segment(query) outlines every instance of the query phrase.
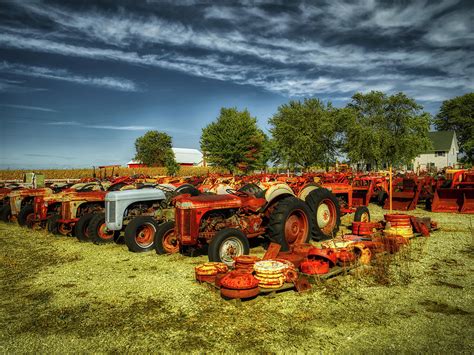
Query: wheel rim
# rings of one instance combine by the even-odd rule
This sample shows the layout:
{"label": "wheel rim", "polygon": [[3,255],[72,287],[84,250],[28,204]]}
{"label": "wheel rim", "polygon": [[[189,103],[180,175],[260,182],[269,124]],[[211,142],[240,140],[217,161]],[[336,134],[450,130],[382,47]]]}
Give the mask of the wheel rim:
{"label": "wheel rim", "polygon": [[324,234],[330,234],[334,228],[336,223],[336,208],[334,203],[329,199],[324,199],[320,204],[317,209],[316,215],[316,219],[318,226]]}
{"label": "wheel rim", "polygon": [[154,242],[154,238],[156,231],[156,230],[153,224],[149,223],[145,223],[144,225],[140,226],[138,230],[137,231],[136,236],[135,238],[136,242],[140,247],[145,248],[152,246]]}
{"label": "wheel rim", "polygon": [[98,236],[103,240],[109,240],[113,238],[114,234],[114,232],[109,230],[108,229],[105,222],[101,224],[98,229]]}
{"label": "wheel rim", "polygon": [[285,223],[285,238],[289,245],[300,243],[304,243],[306,241],[306,237],[308,232],[308,219],[305,213],[301,210],[294,210],[290,215]]}
{"label": "wheel rim", "polygon": [[167,231],[163,237],[163,241],[162,242],[164,250],[169,254],[176,253],[179,251],[179,243],[175,233],[174,234],[174,229]]}
{"label": "wheel rim", "polygon": [[222,262],[229,264],[233,262],[233,258],[244,254],[244,246],[242,242],[236,237],[229,237],[223,241],[219,249],[219,256]]}
{"label": "wheel rim", "polygon": [[361,217],[360,221],[363,222],[370,222],[370,217],[368,212],[364,212],[361,216]]}

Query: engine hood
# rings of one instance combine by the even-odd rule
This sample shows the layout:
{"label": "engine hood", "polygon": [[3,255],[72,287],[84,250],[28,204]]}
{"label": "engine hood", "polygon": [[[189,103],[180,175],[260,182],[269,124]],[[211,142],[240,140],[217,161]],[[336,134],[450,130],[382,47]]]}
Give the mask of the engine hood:
{"label": "engine hood", "polygon": [[129,200],[138,201],[161,200],[166,199],[165,193],[159,189],[149,188],[134,190],[114,191],[110,192],[105,196],[105,201],[109,202],[118,201],[125,201]]}

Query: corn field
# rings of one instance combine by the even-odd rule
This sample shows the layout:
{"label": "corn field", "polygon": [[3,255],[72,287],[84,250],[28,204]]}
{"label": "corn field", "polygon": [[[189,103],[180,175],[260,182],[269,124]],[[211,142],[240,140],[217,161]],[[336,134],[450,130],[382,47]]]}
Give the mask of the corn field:
{"label": "corn field", "polygon": [[[43,173],[46,179],[75,179],[91,177],[93,176],[93,168],[88,168],[86,169],[58,169],[34,170],[35,173]],[[120,176],[131,176],[137,174],[143,174],[151,176],[162,176],[166,175],[166,168],[162,167],[154,167],[132,168],[121,167],[119,168],[114,168],[114,175],[117,174]],[[177,175],[180,176],[200,176],[212,173],[221,172],[220,169],[213,167],[181,167]],[[0,170],[0,180],[22,179],[25,172],[32,172],[32,170]],[[107,175],[111,175],[112,169],[108,167],[107,171]],[[96,169],[97,177],[99,174],[98,168]]]}

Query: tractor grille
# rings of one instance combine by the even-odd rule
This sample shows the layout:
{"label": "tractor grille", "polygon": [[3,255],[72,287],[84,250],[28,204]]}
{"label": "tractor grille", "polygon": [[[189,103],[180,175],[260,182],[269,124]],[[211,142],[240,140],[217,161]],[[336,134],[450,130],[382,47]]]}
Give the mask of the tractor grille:
{"label": "tractor grille", "polygon": [[106,206],[107,216],[106,216],[108,224],[109,223],[115,223],[116,219],[115,213],[116,211],[116,203],[113,201],[108,201],[107,203],[106,201]]}
{"label": "tractor grille", "polygon": [[69,219],[70,217],[70,204],[66,202],[61,204],[61,215],[62,219]]}
{"label": "tractor grille", "polygon": [[187,209],[179,209],[179,207],[176,211],[176,228],[179,235],[186,237],[186,236],[190,236],[191,230],[191,210]]}

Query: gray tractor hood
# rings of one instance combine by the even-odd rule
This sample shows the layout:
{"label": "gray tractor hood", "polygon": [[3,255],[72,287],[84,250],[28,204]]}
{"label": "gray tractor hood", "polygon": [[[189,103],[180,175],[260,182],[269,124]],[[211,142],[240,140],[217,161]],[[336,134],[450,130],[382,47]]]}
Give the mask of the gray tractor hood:
{"label": "gray tractor hood", "polygon": [[166,198],[165,194],[162,190],[155,188],[143,188],[145,189],[117,191],[108,192],[105,198],[105,207],[106,225],[109,230],[121,230],[123,226],[123,221],[125,210],[133,203],[142,201],[165,200]]}

